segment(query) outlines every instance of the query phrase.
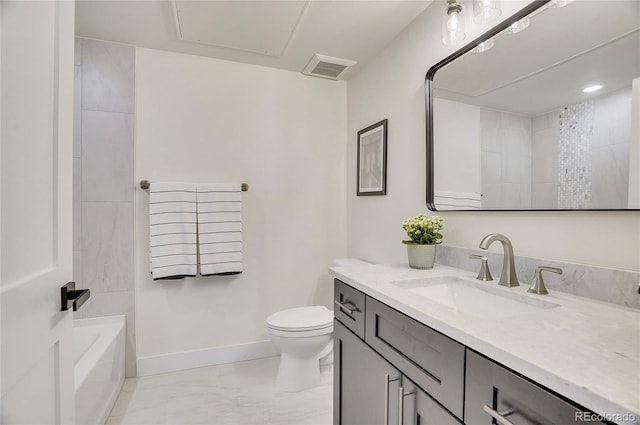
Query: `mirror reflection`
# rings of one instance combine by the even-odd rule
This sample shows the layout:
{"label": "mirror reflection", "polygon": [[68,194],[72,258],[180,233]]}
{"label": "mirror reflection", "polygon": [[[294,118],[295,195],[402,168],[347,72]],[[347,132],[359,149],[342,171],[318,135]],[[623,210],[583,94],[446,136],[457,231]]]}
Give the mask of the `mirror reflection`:
{"label": "mirror reflection", "polygon": [[561,7],[551,7],[555,2],[548,3],[460,57],[437,69],[432,84],[433,156],[433,202],[437,210],[462,209],[474,210],[639,209],[640,203],[640,4],[637,0],[623,1],[598,1],[578,0]]}

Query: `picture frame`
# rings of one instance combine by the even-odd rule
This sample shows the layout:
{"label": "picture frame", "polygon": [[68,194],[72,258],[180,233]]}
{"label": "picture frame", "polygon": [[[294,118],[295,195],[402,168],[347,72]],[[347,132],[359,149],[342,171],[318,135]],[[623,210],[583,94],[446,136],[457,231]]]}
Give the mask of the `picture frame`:
{"label": "picture frame", "polygon": [[357,144],[357,196],[386,195],[387,142],[387,136],[388,120],[385,119],[358,131]]}

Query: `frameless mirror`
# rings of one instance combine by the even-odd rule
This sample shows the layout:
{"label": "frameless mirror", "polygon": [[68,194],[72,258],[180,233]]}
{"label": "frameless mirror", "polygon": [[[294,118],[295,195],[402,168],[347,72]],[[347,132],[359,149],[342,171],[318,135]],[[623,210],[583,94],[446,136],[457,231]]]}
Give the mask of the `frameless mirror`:
{"label": "frameless mirror", "polygon": [[426,79],[427,105],[427,204],[430,210],[613,210],[640,209],[640,0],[601,1],[585,0],[568,1],[542,0],[533,3],[430,69]]}

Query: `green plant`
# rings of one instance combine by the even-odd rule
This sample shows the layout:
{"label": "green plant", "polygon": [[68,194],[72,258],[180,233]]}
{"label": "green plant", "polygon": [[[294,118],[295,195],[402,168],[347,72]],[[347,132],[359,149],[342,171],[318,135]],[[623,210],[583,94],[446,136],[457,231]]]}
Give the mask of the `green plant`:
{"label": "green plant", "polygon": [[437,216],[427,216],[426,214],[422,214],[406,220],[402,223],[402,227],[407,233],[410,240],[403,241],[403,243],[408,244],[431,245],[440,244],[443,237],[440,231],[444,226],[444,219]]}

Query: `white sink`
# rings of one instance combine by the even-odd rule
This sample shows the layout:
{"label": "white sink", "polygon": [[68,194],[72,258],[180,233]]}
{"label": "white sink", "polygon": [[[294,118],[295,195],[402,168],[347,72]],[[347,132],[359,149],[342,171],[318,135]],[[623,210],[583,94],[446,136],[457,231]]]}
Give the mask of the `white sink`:
{"label": "white sink", "polygon": [[479,281],[478,283],[452,276],[440,276],[429,278],[414,279],[392,282],[397,286],[411,293],[431,300],[466,315],[489,320],[493,320],[535,312],[560,306],[559,305],[536,297],[541,297],[523,293],[514,288],[503,288],[495,287],[496,282],[484,283]]}

